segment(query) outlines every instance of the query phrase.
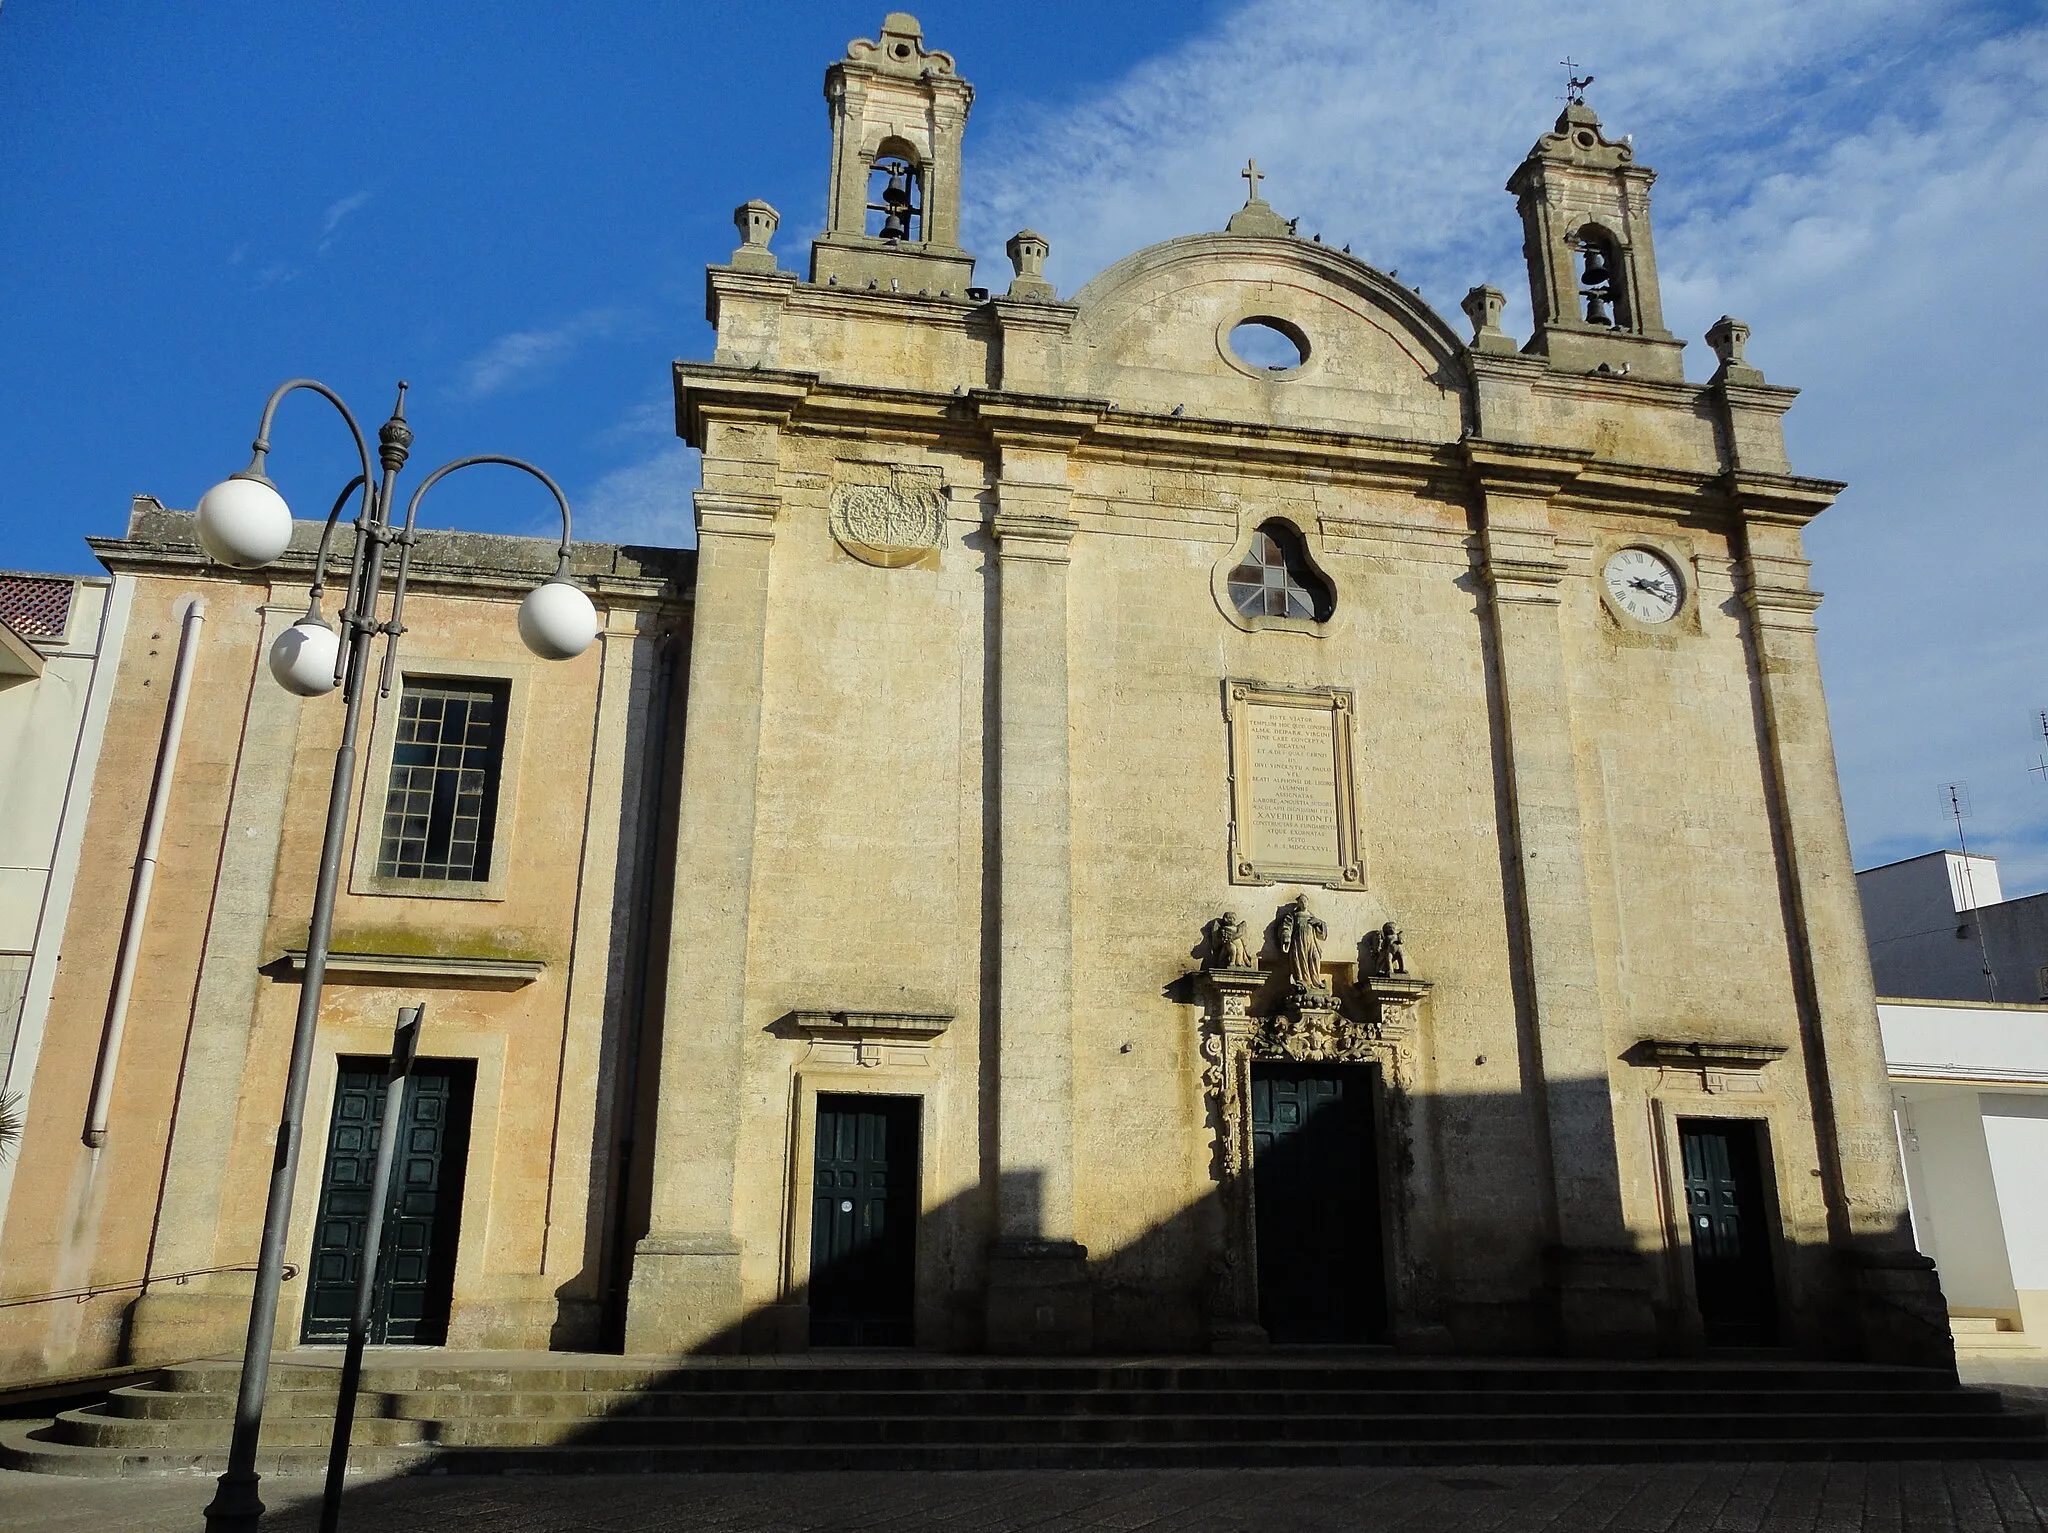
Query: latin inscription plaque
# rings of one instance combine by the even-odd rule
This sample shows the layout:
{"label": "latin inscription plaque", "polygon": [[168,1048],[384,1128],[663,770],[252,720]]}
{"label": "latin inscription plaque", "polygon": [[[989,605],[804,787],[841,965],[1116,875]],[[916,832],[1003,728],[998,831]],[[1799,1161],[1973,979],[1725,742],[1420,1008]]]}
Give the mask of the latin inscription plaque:
{"label": "latin inscription plaque", "polygon": [[1351,748],[1351,693],[1342,689],[1287,690],[1236,680],[1225,682],[1226,713],[1230,726],[1232,787],[1231,879],[1238,883],[1312,882],[1335,888],[1363,888],[1363,866],[1358,850]]}

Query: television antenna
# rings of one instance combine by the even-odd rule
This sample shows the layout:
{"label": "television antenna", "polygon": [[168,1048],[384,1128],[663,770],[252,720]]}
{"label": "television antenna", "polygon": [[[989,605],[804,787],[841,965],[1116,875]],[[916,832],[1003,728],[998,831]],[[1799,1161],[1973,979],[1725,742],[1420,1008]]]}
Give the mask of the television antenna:
{"label": "television antenna", "polygon": [[1990,963],[1981,914],[1975,893],[1972,861],[1968,849],[1964,822],[1971,812],[1968,783],[1959,780],[1943,784],[1941,791],[1944,806],[1955,823],[1961,860],[1960,868],[1962,891],[1965,909],[1973,918],[1958,926],[1958,937],[1973,927],[1979,949],[1980,967],[1989,1001],[1997,1002],[1995,977]]}

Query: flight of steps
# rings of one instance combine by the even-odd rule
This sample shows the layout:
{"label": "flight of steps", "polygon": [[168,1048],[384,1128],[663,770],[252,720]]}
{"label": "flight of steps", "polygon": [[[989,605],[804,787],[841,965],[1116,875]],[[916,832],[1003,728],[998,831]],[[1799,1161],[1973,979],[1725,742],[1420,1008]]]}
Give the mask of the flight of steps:
{"label": "flight of steps", "polygon": [[[560,1473],[717,1470],[1067,1468],[2048,1457],[2048,1421],[1929,1370],[1757,1362],[1617,1364],[1322,1357],[1204,1360],[1024,1362],[897,1356],[717,1360],[684,1364],[588,1355],[471,1353],[459,1359],[423,1351],[372,1353],[358,1410],[350,1464],[361,1472]],[[0,1466],[87,1476],[223,1469],[238,1365],[221,1360],[168,1368],[156,1383],[115,1390],[103,1404],[0,1432]],[[299,1352],[274,1364],[259,1467],[268,1473],[316,1473],[324,1467],[338,1373],[332,1355]]]}
{"label": "flight of steps", "polygon": [[1971,1316],[1951,1315],[1950,1320],[1951,1334],[1958,1352],[1982,1353],[1997,1352],[2029,1353],[2039,1350],[2038,1340],[2019,1330],[2006,1328],[1998,1319],[1988,1316]]}

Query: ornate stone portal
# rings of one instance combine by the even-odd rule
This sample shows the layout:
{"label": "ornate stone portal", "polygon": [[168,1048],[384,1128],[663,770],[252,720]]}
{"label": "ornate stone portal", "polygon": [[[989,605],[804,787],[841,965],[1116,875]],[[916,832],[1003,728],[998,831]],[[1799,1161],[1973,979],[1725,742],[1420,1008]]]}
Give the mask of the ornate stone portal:
{"label": "ornate stone portal", "polygon": [[1218,1351],[1258,1350],[1268,1343],[1259,1315],[1252,1133],[1252,1064],[1259,1059],[1379,1065],[1389,1117],[1414,1086],[1416,1016],[1431,985],[1404,972],[1385,974],[1384,932],[1393,932],[1393,953],[1399,952],[1399,936],[1390,923],[1368,939],[1369,956],[1352,987],[1333,986],[1320,961],[1326,927],[1301,896],[1281,908],[1274,927],[1283,962],[1282,976],[1260,967],[1234,911],[1214,922],[1200,980],[1206,1013],[1201,1024],[1202,1077],[1223,1221],[1221,1247],[1210,1274],[1207,1308],[1211,1346]]}

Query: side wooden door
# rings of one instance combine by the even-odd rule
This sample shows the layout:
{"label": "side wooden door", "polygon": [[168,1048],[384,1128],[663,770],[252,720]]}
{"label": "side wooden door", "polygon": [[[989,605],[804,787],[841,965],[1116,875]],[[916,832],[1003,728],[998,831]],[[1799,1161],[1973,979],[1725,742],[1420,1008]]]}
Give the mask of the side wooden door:
{"label": "side wooden door", "polygon": [[1680,1120],[1679,1128],[1697,1300],[1708,1345],[1752,1346],[1773,1344],[1777,1329],[1774,1264],[1759,1141],[1764,1126],[1749,1120]]}
{"label": "side wooden door", "polygon": [[809,1297],[811,1343],[818,1346],[908,1346],[913,1345],[917,1215],[919,1203],[919,1099],[846,1094],[819,1096],[817,1103]]}
{"label": "side wooden door", "polygon": [[[417,1065],[404,1093],[382,1238],[370,1342],[439,1345],[446,1339],[459,1229],[474,1069],[469,1061],[422,1061]],[[301,1340],[314,1343],[345,1341],[363,1249],[373,1168],[387,1108],[383,1061],[344,1058],[341,1067],[327,1147]]]}

